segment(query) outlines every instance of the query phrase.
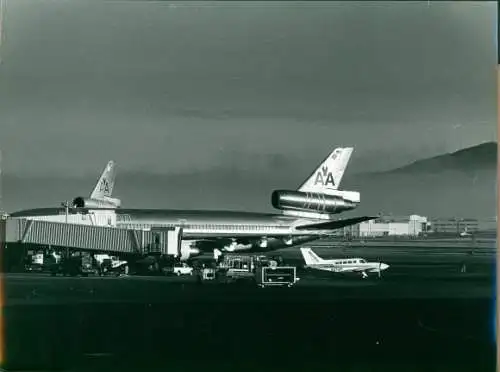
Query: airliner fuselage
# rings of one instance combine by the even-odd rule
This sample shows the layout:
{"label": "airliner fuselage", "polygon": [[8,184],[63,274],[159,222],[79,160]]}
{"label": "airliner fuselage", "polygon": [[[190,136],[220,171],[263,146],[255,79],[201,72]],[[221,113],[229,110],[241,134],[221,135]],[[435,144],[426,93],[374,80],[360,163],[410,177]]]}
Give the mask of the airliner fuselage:
{"label": "airliner fuselage", "polygon": [[92,210],[86,211],[72,208],[68,210],[68,214],[60,208],[39,208],[12,213],[9,217],[57,222],[80,223],[94,225],[115,226],[119,228],[142,229],[181,227],[183,240],[190,241],[195,245],[191,248],[196,248],[202,251],[211,251],[216,248],[228,251],[265,251],[298,245],[318,239],[327,234],[331,234],[331,230],[306,229],[298,231],[297,227],[325,223],[325,220],[300,218],[278,214],[212,210],[182,210],[136,209]]}

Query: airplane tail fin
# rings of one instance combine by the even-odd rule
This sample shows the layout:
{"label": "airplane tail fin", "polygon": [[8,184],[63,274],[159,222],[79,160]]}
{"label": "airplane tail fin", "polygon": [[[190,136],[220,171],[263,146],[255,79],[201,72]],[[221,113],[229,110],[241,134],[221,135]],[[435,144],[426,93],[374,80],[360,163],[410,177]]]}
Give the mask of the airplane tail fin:
{"label": "airplane tail fin", "polygon": [[300,248],[303,257],[306,264],[307,266],[311,265],[320,264],[324,260],[318,256],[311,248]]}
{"label": "airplane tail fin", "polygon": [[314,192],[327,194],[329,190],[337,190],[343,177],[346,168],[354,149],[353,147],[340,148],[340,147],[333,150],[329,155],[312,174],[298,189],[298,191],[305,192]]}
{"label": "airplane tail fin", "polygon": [[90,196],[91,199],[100,200],[106,199],[111,197],[115,181],[116,172],[115,165],[114,161],[109,161],[103,171],[93,191]]}

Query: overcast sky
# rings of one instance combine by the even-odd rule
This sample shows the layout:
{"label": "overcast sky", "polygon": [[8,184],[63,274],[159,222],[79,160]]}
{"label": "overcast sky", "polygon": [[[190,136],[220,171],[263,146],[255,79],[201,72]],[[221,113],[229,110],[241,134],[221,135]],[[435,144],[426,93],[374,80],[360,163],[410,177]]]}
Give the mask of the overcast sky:
{"label": "overcast sky", "polygon": [[196,3],[59,1],[7,0],[0,70],[0,144],[5,172],[31,176],[44,173],[73,175],[90,174],[95,177],[109,158],[117,161],[121,170],[146,170],[163,173],[202,171],[212,168],[241,166],[248,169],[269,159],[297,163],[297,172],[307,174],[335,145],[355,145],[351,166],[357,171],[388,169],[417,159],[496,139],[496,2],[391,3],[367,2],[269,3]]}

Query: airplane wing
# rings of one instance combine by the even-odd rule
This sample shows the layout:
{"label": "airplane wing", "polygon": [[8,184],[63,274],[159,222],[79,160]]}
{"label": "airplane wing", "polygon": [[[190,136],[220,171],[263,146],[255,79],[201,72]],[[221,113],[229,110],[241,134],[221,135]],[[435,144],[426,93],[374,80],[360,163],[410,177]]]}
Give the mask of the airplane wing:
{"label": "airplane wing", "polygon": [[[353,225],[362,222],[374,219],[379,218],[379,216],[365,216],[361,217],[357,217],[348,219],[341,219],[337,220],[299,226],[296,227],[297,230],[332,230],[339,229],[343,227]],[[220,243],[223,242],[227,242],[228,244],[233,240],[229,237],[205,237],[196,239],[199,244],[212,244],[216,242]],[[251,241],[255,239],[255,235],[246,236],[238,235],[233,238],[240,242]],[[268,235],[268,238],[283,238],[282,234],[278,236]]]}
{"label": "airplane wing", "polygon": [[344,271],[359,272],[367,271],[367,269],[363,268],[362,268],[355,268],[351,269],[347,269]]}
{"label": "airplane wing", "polygon": [[379,218],[379,216],[361,216],[363,217],[358,217],[347,219],[341,219],[333,221],[324,222],[312,224],[297,226],[296,229],[299,230],[333,230],[352,225],[357,224],[362,222]]}

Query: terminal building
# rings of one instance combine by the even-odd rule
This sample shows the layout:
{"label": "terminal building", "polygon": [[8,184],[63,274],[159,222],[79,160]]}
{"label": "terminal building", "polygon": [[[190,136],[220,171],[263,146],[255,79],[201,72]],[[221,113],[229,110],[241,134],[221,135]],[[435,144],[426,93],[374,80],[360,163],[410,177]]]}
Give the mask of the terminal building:
{"label": "terminal building", "polygon": [[457,235],[466,232],[472,234],[485,229],[486,224],[481,225],[481,220],[470,218],[429,218],[417,215],[411,215],[404,217],[399,217],[385,216],[378,219],[368,221],[355,225],[346,227],[337,231],[334,235],[340,237],[350,237],[355,238],[370,237],[393,236],[420,236],[424,234],[434,234]]}
{"label": "terminal building", "polygon": [[479,231],[479,223],[478,219],[466,218],[437,218],[432,220],[432,232],[436,233],[449,234],[459,234],[465,231],[469,233],[474,233]]}
{"label": "terminal building", "polygon": [[368,221],[339,230],[339,235],[343,235],[345,237],[351,237],[355,238],[366,237],[397,236],[419,236],[430,230],[430,224],[428,221],[427,217],[415,215],[404,217],[396,217],[388,216],[373,220]]}

